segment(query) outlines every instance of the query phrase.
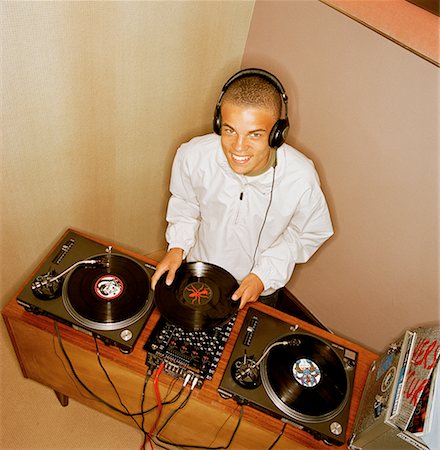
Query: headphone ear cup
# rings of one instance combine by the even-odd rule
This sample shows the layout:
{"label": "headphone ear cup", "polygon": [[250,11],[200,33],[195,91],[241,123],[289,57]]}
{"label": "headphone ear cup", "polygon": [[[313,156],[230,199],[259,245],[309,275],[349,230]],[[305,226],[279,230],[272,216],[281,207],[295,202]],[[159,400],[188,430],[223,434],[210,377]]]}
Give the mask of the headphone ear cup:
{"label": "headphone ear cup", "polygon": [[284,143],[288,133],[289,127],[289,122],[287,118],[285,119],[279,119],[273,126],[269,136],[269,146],[276,149],[280,147]]}
{"label": "headphone ear cup", "polygon": [[221,109],[220,105],[217,105],[215,109],[213,123],[213,129],[216,134],[221,135],[222,120],[221,115]]}

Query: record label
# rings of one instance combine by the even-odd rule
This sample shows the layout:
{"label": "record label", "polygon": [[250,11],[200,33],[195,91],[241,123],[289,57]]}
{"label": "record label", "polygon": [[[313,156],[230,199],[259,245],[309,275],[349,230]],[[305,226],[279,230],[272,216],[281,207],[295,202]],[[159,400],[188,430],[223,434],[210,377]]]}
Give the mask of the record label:
{"label": "record label", "polygon": [[183,297],[186,302],[190,304],[194,304],[203,305],[207,304],[211,299],[213,294],[211,288],[207,284],[200,282],[193,282],[186,286],[183,292]]}
{"label": "record label", "polygon": [[301,385],[305,387],[314,387],[318,385],[321,379],[321,372],[317,364],[311,360],[307,358],[301,358],[295,362],[292,369],[293,375],[296,381]]}
{"label": "record label", "polygon": [[122,293],[124,289],[124,285],[120,278],[114,275],[104,275],[97,280],[95,284],[95,292],[99,297],[110,301],[115,299],[119,297]]}

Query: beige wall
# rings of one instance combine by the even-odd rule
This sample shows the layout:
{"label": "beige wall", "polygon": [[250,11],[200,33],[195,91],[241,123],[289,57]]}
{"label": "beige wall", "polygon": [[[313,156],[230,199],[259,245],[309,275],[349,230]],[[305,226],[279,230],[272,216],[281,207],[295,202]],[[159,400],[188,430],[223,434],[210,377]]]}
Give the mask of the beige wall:
{"label": "beige wall", "polygon": [[[240,66],[254,3],[250,2],[3,2],[2,126],[1,221],[1,303],[6,302],[65,229],[72,226],[146,254],[163,247],[164,217],[170,166],[177,144],[193,135],[210,130],[213,105],[225,77]],[[293,124],[290,141],[316,162],[329,203],[337,233],[308,264],[298,267],[288,288],[327,325],[339,333],[379,351],[405,328],[438,319],[438,68],[317,1],[257,2],[242,66],[258,65],[278,73],[290,94],[290,114]]]}
{"label": "beige wall", "polygon": [[439,69],[433,65],[318,1],[292,1],[288,2],[257,2],[255,8],[242,67],[263,66],[280,75],[290,96],[290,114],[293,124],[289,141],[315,161],[330,206],[336,234],[308,263],[297,268],[287,287],[327,325],[339,334],[379,351],[407,328],[439,320],[438,173],[439,141],[438,110]]}
{"label": "beige wall", "polygon": [[3,26],[2,97],[1,254],[2,304],[9,299],[66,228],[74,227],[144,253],[151,252],[164,246],[165,210],[171,161],[178,144],[192,136],[210,130],[215,102],[225,77],[240,67],[254,2],[163,2],[2,2]]}

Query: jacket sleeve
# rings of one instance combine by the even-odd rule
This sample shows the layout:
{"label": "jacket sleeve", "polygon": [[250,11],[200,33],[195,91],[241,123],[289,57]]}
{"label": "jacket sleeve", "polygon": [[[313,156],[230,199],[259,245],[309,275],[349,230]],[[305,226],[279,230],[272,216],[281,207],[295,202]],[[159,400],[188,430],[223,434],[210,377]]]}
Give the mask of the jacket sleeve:
{"label": "jacket sleeve", "polygon": [[289,280],[297,263],[307,262],[310,258],[327,239],[333,235],[333,230],[329,212],[324,196],[320,188],[313,187],[304,192],[300,200],[299,204],[286,229],[270,246],[257,255],[257,260],[252,272],[260,278],[264,285],[265,290],[275,290],[283,287]]}
{"label": "jacket sleeve", "polygon": [[173,163],[171,177],[170,186],[171,196],[168,205],[166,218],[168,223],[166,234],[166,239],[168,243],[168,249],[175,248],[182,248],[184,251],[184,259],[189,251],[194,244],[200,221],[200,213],[198,200],[191,181],[191,172],[187,162],[184,160],[184,153],[181,146],[177,152]]}

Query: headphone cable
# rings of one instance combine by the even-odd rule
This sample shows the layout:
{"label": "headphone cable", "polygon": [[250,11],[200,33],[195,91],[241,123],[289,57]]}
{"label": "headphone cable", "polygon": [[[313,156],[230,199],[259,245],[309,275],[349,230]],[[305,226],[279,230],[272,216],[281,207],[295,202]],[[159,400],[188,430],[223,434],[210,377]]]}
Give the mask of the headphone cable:
{"label": "headphone cable", "polygon": [[251,273],[255,265],[255,260],[257,252],[260,242],[263,230],[266,223],[270,207],[272,203],[274,186],[276,169],[277,163],[277,156],[275,152],[275,160],[273,166],[273,173],[270,194],[270,196],[267,208],[264,217],[262,225],[260,229],[252,261],[252,265],[249,271],[249,273]]}

